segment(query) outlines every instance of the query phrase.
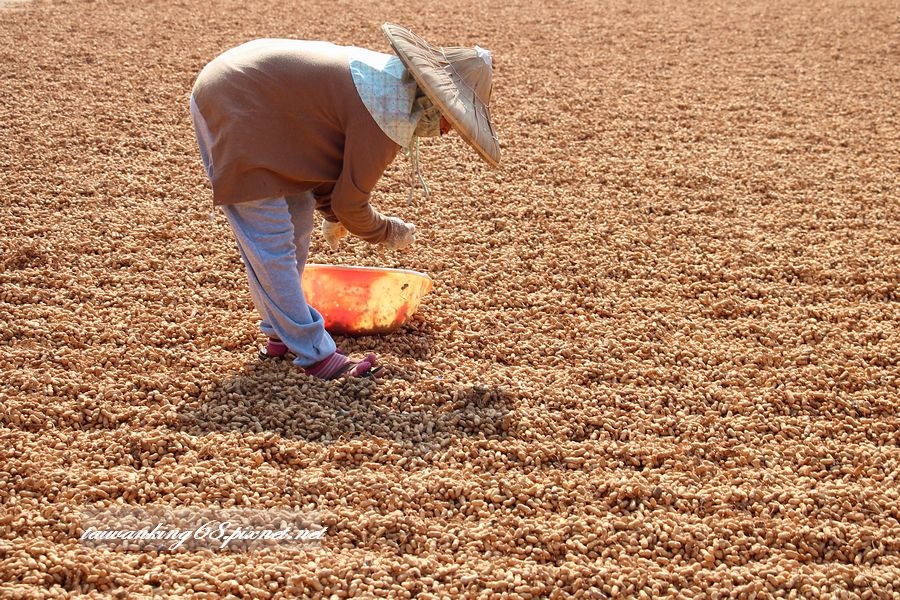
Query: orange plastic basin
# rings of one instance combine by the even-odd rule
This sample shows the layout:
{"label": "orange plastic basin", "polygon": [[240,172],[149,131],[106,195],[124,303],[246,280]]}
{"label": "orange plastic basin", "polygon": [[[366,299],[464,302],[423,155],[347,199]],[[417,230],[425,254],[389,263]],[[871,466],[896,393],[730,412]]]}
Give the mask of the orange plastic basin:
{"label": "orange plastic basin", "polygon": [[432,289],[432,280],[425,274],[409,270],[340,265],[306,264],[303,273],[302,284],[307,303],[318,310],[323,316],[326,329],[332,333],[347,335],[366,335],[386,333],[394,330],[404,324],[417,309],[423,296]]}

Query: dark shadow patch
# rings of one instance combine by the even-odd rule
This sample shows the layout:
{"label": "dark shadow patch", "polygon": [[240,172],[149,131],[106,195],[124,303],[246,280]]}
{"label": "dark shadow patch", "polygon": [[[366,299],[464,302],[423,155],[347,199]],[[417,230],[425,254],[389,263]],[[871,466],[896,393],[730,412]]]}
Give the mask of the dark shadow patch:
{"label": "dark shadow patch", "polygon": [[36,244],[32,243],[7,250],[0,259],[0,271],[9,271],[20,270],[30,268],[38,268],[46,265],[50,262],[47,254]]}
{"label": "dark shadow patch", "polygon": [[414,384],[419,388],[414,398],[400,397],[390,382],[365,379],[352,379],[327,382],[305,376],[291,363],[274,361],[248,364],[239,375],[215,383],[179,410],[180,429],[195,436],[212,432],[275,433],[285,438],[328,444],[355,438],[372,436],[405,444],[428,445],[459,436],[487,439],[505,439],[513,427],[514,393],[495,386],[462,386],[435,379],[421,380]]}

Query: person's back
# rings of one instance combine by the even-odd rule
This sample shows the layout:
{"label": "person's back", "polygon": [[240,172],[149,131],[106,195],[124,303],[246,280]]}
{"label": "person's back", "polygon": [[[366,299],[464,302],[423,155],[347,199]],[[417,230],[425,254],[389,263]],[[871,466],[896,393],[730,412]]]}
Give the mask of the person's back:
{"label": "person's back", "polygon": [[278,39],[261,39],[245,43],[222,54],[203,68],[194,85],[193,97],[214,138],[210,151],[213,167],[212,181],[215,204],[231,204],[303,192],[322,186],[316,196],[327,197],[346,166],[347,136],[352,134],[355,143],[367,149],[365,163],[355,165],[354,181],[359,188],[370,182],[373,187],[399,149],[375,123],[360,99],[349,71],[347,54],[344,47],[325,42]]}

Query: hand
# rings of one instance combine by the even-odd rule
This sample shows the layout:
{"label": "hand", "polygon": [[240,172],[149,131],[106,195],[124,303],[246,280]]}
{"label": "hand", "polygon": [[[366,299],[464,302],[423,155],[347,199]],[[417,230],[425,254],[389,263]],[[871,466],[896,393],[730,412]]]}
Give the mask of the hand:
{"label": "hand", "polygon": [[396,250],[406,248],[415,242],[415,234],[416,228],[414,224],[404,222],[403,220],[396,217],[387,217],[390,223],[390,227],[388,237],[382,243],[387,249]]}
{"label": "hand", "polygon": [[322,234],[329,246],[333,250],[337,250],[340,244],[341,239],[348,235],[347,229],[339,222],[335,223],[327,220],[324,220],[322,224]]}

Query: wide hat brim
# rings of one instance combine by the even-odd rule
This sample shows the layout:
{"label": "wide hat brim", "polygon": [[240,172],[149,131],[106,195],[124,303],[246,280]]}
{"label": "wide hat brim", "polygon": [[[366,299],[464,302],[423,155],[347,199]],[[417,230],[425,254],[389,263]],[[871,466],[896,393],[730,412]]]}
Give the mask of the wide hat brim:
{"label": "wide hat brim", "polygon": [[479,65],[486,71],[488,84],[486,90],[480,90],[481,96],[466,78],[473,70],[467,66],[472,64],[472,60],[467,58],[469,54],[478,61],[484,61],[474,48],[435,48],[408,30],[398,25],[386,23],[382,26],[382,31],[395,52],[404,64],[420,88],[437,107],[441,113],[465,141],[471,145],[489,165],[498,166],[500,158],[500,147],[491,122],[488,104],[490,100],[490,68],[489,64]]}

